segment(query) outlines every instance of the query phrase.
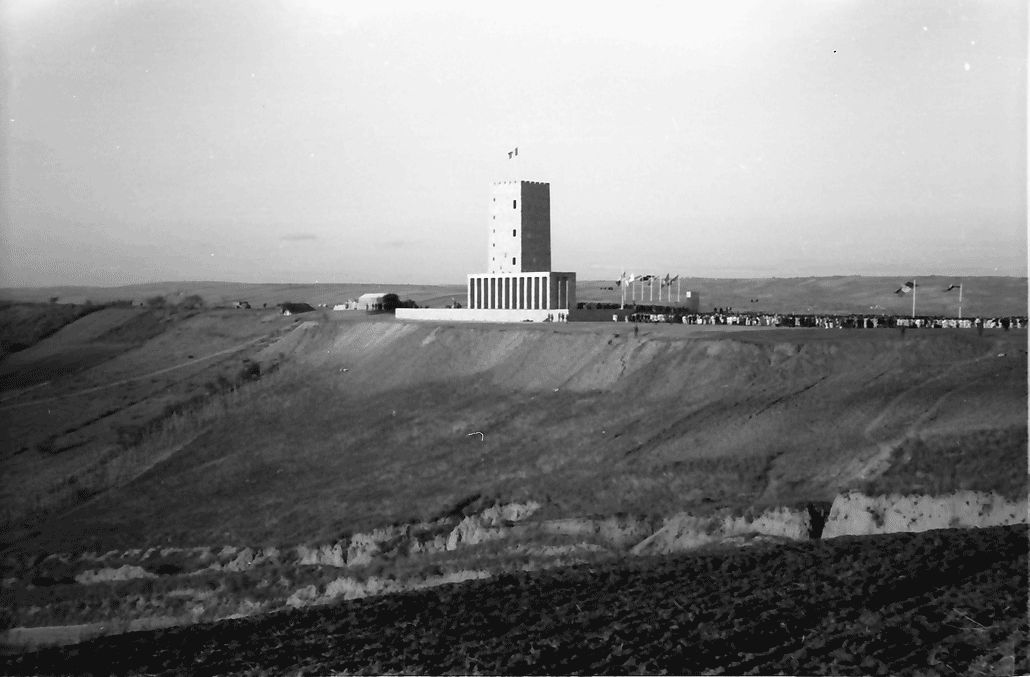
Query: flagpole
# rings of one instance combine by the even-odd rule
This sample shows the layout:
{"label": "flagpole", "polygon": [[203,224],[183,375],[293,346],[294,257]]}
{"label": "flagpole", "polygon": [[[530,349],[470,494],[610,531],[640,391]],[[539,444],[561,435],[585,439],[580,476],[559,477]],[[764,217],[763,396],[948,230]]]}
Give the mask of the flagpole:
{"label": "flagpole", "polygon": [[963,286],[961,283],[959,286],[959,298],[958,315],[958,319],[961,320],[962,318],[962,304]]}
{"label": "flagpole", "polygon": [[912,291],[912,312],[911,316],[914,320],[915,316],[915,308],[916,292],[917,282],[916,278],[913,278],[912,283],[913,284]]}
{"label": "flagpole", "polygon": [[680,294],[680,281],[678,275],[677,277],[677,303],[678,305],[681,301]]}

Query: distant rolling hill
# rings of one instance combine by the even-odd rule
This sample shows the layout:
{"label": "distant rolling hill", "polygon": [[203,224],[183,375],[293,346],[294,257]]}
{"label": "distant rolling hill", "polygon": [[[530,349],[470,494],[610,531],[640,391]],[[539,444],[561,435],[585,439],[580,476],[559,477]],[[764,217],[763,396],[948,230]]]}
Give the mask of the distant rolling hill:
{"label": "distant rolling hill", "polygon": [[[700,294],[702,311],[717,307],[731,308],[737,311],[778,312],[850,313],[908,315],[912,309],[912,297],[894,293],[908,278],[886,277],[842,276],[832,277],[725,279],[721,278],[684,278],[679,281],[681,292],[692,290]],[[963,284],[962,307],[964,318],[979,315],[1027,315],[1027,279],[1012,277],[965,277],[931,276],[916,279],[916,314],[921,315],[938,315],[955,316],[958,312],[958,290],[943,292],[952,284]],[[578,301],[620,302],[621,290],[611,281],[580,281],[577,286]],[[643,289],[643,303],[651,303],[650,289],[645,285]],[[653,297],[657,303],[659,288],[656,282]],[[637,286],[633,294],[640,300],[641,288]],[[671,290],[675,300],[676,285]],[[663,290],[664,300],[669,290]]]}
{"label": "distant rolling hill", "polygon": [[[465,304],[465,285],[421,285],[382,283],[275,284],[273,283],[197,282],[159,282],[117,287],[81,287],[13,288],[0,290],[0,299],[38,302],[56,298],[62,303],[107,302],[118,300],[140,300],[159,295],[173,300],[195,294],[200,296],[210,305],[225,305],[237,300],[246,300],[256,307],[290,301],[333,305],[369,292],[392,292],[425,306],[441,307],[455,300]],[[912,298],[894,293],[907,278],[892,277],[841,276],[837,277],[772,278],[684,278],[680,280],[680,291],[692,290],[700,294],[702,311],[719,307],[741,311],[774,312],[852,313],[906,315],[912,311]],[[963,283],[963,316],[1027,315],[1027,277],[960,277],[936,275],[917,279],[916,314],[956,316],[958,312],[958,291],[943,292],[949,285]],[[578,301],[617,303],[621,300],[620,290],[613,281],[579,281],[577,287]],[[644,303],[651,303],[651,290],[644,288]],[[659,288],[655,285],[653,302],[657,304]]]}
{"label": "distant rolling hill", "polygon": [[404,300],[411,299],[420,304],[440,307],[451,303],[452,297],[464,304],[465,290],[464,285],[423,285],[376,283],[281,284],[267,283],[244,283],[213,281],[191,281],[187,282],[158,282],[114,287],[72,286],[0,289],[0,299],[28,302],[43,302],[56,298],[61,303],[106,303],[122,300],[144,301],[155,296],[163,296],[172,302],[190,295],[200,295],[208,305],[228,305],[238,300],[246,300],[255,308],[286,302],[304,302],[314,305],[325,304],[332,306],[371,292],[395,292]]}

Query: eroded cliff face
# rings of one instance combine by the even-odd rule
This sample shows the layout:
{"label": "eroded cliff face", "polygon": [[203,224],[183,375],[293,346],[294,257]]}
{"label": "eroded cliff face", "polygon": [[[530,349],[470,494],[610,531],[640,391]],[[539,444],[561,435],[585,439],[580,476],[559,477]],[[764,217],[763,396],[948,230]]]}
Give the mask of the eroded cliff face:
{"label": "eroded cliff face", "polygon": [[[626,515],[534,520],[541,505],[533,501],[493,505],[473,514],[449,516],[435,521],[383,527],[329,543],[288,548],[265,547],[171,548],[51,555],[37,562],[22,562],[2,584],[13,600],[33,598],[32,589],[47,589],[69,599],[45,604],[16,604],[0,644],[14,649],[53,643],[64,643],[140,628],[218,620],[489,577],[504,571],[545,568],[631,555],[658,555],[709,547],[744,547],[760,542],[802,540],[962,527],[972,528],[1027,523],[1027,500],[1009,500],[995,493],[963,491],[941,496],[912,495],[868,496],[854,492],[838,495],[831,505],[783,506],[741,512],[725,509],[705,514],[681,512],[662,519]],[[79,604],[76,599],[96,600],[88,590],[100,582],[110,586],[104,598],[120,598],[118,604]]]}
{"label": "eroded cliff face", "polygon": [[1018,500],[1008,499],[994,492],[960,491],[941,496],[911,495],[868,496],[855,492],[839,495],[834,500],[822,534],[822,538],[850,535],[867,535],[900,532],[917,532],[944,528],[997,526],[1028,523],[1028,504],[1026,498]]}
{"label": "eroded cliff face", "polygon": [[737,515],[726,513],[707,516],[696,516],[689,513],[680,513],[667,518],[662,526],[655,533],[632,548],[632,554],[659,554],[684,551],[715,544],[743,544],[753,539],[766,540],[772,539],[803,540],[810,538],[813,520],[808,509],[780,507],[766,510],[756,515]]}

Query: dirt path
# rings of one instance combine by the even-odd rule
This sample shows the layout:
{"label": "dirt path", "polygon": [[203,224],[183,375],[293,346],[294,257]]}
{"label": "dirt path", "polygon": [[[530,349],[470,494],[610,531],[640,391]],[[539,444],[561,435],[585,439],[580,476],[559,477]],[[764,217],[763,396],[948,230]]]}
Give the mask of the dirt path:
{"label": "dirt path", "polygon": [[3,405],[3,403],[22,396],[29,390],[46,385],[48,382],[34,386],[21,392],[16,395],[0,400],[0,411],[43,404],[59,400],[88,394],[124,385],[136,381],[157,376],[224,355],[238,351],[267,338],[267,336],[261,336],[229,348],[218,351],[201,357],[195,358],[167,367],[158,370],[70,393],[25,402]]}

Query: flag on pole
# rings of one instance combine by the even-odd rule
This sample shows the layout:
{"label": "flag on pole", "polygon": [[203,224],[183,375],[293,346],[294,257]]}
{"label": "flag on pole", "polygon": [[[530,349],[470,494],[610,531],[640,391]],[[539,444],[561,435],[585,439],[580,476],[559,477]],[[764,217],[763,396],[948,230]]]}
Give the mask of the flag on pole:
{"label": "flag on pole", "polygon": [[679,279],[679,275],[677,273],[677,275],[670,278],[669,279],[669,283],[677,281]]}
{"label": "flag on pole", "polygon": [[661,286],[664,287],[669,286],[671,281],[670,274],[666,274],[666,275],[661,281]]}
{"label": "flag on pole", "polygon": [[651,281],[654,277],[654,275],[642,275],[638,277],[636,281],[641,282],[647,282]]}
{"label": "flag on pole", "polygon": [[508,152],[508,158],[511,159],[518,156],[518,147],[515,147],[514,150]]}
{"label": "flag on pole", "polygon": [[944,290],[945,293],[949,292],[957,288],[959,292],[958,303],[958,318],[961,319],[962,317],[962,306],[963,290],[963,286],[960,282],[959,284],[951,284],[948,288]]}
{"label": "flag on pole", "polygon": [[905,282],[902,286],[893,293],[897,294],[902,295],[911,293],[914,289],[916,285],[915,282],[910,280]]}

